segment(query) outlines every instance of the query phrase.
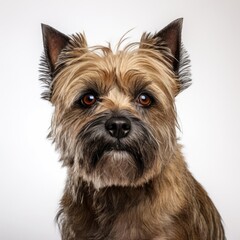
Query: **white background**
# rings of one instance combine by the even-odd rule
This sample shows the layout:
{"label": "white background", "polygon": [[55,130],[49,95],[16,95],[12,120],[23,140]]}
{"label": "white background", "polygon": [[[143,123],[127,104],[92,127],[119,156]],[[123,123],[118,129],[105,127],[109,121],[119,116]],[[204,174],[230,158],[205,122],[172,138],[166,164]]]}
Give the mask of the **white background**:
{"label": "white background", "polygon": [[182,132],[181,137],[181,142],[185,146],[184,153],[190,169],[196,179],[202,183],[221,213],[229,240],[240,240],[240,234],[240,124],[240,66],[239,62],[240,52],[240,2],[236,0],[203,0],[199,1],[187,0],[154,0],[134,0],[130,1],[94,0],[44,0],[38,1],[18,0],[0,0],[0,143],[0,240],[56,240],[60,238],[54,219],[65,180],[65,171],[58,162],[58,157],[50,143],[46,138],[53,109],[49,103],[40,99],[41,88],[38,78],[38,68],[40,56],[42,52],[42,39],[40,27],[41,22],[49,24],[67,34],[84,31],[90,44],[110,42],[115,43],[128,29],[135,28],[129,35],[136,41],[143,31],[157,31],[176,18],[184,17],[183,36],[183,41],[191,57],[192,63],[193,85],[177,97],[177,105]]}

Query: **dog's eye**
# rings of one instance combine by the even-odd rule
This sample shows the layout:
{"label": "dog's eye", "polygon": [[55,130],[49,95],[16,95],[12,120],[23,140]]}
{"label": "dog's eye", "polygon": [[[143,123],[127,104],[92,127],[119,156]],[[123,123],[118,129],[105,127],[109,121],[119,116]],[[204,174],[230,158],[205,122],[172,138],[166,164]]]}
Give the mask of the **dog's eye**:
{"label": "dog's eye", "polygon": [[152,103],[152,98],[146,93],[141,93],[137,98],[137,103],[143,107],[149,107]]}
{"label": "dog's eye", "polygon": [[86,93],[88,94],[83,95],[80,100],[81,105],[85,107],[90,107],[95,104],[97,100],[97,96],[95,94],[91,93]]}

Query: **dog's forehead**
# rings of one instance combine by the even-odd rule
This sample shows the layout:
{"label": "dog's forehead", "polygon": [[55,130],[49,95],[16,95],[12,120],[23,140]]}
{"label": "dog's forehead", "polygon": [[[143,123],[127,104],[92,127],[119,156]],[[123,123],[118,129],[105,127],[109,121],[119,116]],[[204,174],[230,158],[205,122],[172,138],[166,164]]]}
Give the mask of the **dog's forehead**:
{"label": "dog's forehead", "polygon": [[136,92],[139,92],[147,87],[155,90],[164,97],[167,92],[172,91],[174,85],[176,84],[169,74],[169,69],[165,66],[163,62],[159,62],[148,56],[144,51],[143,53],[134,51],[136,52],[123,52],[113,53],[111,52],[105,55],[100,55],[93,52],[88,53],[70,62],[61,71],[54,81],[53,95],[52,102],[58,102],[58,99],[62,99],[66,105],[71,105],[80,95],[89,90],[93,90],[102,96],[107,96],[113,100],[113,101],[126,103],[130,99],[126,97],[135,97]]}
{"label": "dog's forehead", "polygon": [[94,64],[87,74],[90,74],[93,82],[96,81],[96,84],[100,85],[105,88],[109,90],[116,88],[114,91],[123,92],[127,92],[130,90],[132,90],[138,86],[143,88],[148,85],[153,84],[157,84],[162,81],[164,75],[168,77],[168,73],[164,72],[168,69],[162,64],[160,67],[158,64],[154,65],[151,58],[145,55],[134,52],[119,52],[114,54],[112,53],[108,54],[103,57],[98,58],[93,64]]}

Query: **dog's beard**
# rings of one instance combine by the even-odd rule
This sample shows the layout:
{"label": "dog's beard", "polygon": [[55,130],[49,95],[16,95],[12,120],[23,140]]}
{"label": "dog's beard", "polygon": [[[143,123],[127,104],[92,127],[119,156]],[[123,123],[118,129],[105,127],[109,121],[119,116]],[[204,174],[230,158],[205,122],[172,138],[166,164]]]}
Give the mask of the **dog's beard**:
{"label": "dog's beard", "polygon": [[140,147],[133,144],[128,144],[123,142],[125,141],[116,140],[116,141],[103,142],[97,145],[100,145],[98,149],[96,149],[96,151],[92,153],[91,161],[91,165],[95,168],[98,163],[98,162],[102,161],[112,156],[113,157],[115,161],[124,161],[124,159],[130,160],[131,161],[133,160],[136,165],[137,169],[138,169],[139,175],[142,175],[144,167],[143,157],[143,153],[137,149]]}
{"label": "dog's beard", "polygon": [[150,131],[141,120],[125,113],[125,115],[131,122],[131,131],[127,137],[119,139],[110,136],[105,129],[105,121],[109,118],[109,114],[102,114],[96,117],[85,125],[81,130],[78,136],[78,142],[76,146],[76,152],[79,154],[75,154],[75,164],[79,164],[79,171],[82,178],[87,181],[93,183],[97,188],[114,185],[123,186],[136,185],[140,182],[146,181],[146,176],[156,163],[155,164],[158,145]]}

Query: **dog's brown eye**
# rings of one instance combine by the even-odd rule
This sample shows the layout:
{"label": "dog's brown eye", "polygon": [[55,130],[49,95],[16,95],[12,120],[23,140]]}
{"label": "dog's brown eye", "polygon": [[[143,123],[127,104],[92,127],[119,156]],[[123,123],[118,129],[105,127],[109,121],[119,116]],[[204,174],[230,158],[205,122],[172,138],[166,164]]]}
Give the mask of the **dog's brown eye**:
{"label": "dog's brown eye", "polygon": [[143,107],[148,107],[152,104],[152,100],[150,96],[147,94],[143,93],[139,95],[137,99],[137,103],[141,105]]}
{"label": "dog's brown eye", "polygon": [[88,93],[89,94],[85,94],[81,99],[81,104],[85,107],[90,107],[96,103],[97,99],[97,98],[94,94]]}

